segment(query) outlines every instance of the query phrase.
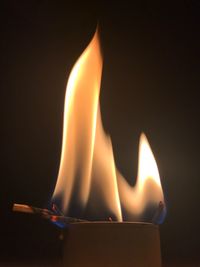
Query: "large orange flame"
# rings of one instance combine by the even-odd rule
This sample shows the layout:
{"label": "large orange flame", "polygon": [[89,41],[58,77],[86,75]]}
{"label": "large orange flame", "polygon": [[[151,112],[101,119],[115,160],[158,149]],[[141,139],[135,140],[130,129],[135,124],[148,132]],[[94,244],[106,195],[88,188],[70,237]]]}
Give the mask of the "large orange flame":
{"label": "large orange flame", "polygon": [[115,166],[111,140],[105,133],[102,125],[99,101],[99,97],[102,68],[102,59],[99,42],[98,31],[96,31],[95,35],[90,43],[78,60],[72,70],[68,81],[65,100],[63,137],[60,167],[56,185],[53,196],[53,201],[60,197],[61,201],[60,208],[67,215],[73,198],[78,203],[80,213],[84,210],[86,206],[91,206],[96,214],[101,204],[119,221],[122,221],[122,216],[121,205],[126,213],[130,215],[129,217],[138,219],[149,203],[157,204],[164,199],[157,166],[146,137],[143,133],[140,139],[139,158],[138,179],[135,187],[130,186],[117,170]]}

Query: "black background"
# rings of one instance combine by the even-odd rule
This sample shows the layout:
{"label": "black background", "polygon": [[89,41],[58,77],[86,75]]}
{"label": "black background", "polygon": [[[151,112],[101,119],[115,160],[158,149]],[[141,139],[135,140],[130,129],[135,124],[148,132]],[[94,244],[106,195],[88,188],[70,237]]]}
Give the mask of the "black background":
{"label": "black background", "polygon": [[[156,158],[158,164],[167,203],[168,213],[164,224],[160,227],[163,261],[183,260],[199,261],[200,241],[200,220],[199,203],[200,177],[199,173],[200,133],[199,121],[200,111],[199,104],[200,68],[200,1],[162,1],[146,3],[111,2],[83,2],[69,1],[61,2],[40,0],[20,1],[15,0],[1,2],[1,34],[0,51],[1,55],[0,78],[1,95],[0,99],[1,117],[1,176],[0,199],[1,235],[3,250],[1,249],[2,256],[9,255],[9,250],[22,233],[18,234],[25,227],[24,233],[30,231],[44,239],[48,236],[57,235],[57,229],[44,223],[34,219],[34,230],[30,230],[22,218],[14,215],[10,212],[13,201],[45,207],[50,199],[56,180],[60,157],[62,130],[63,104],[68,75],[74,63],[91,39],[98,21],[100,27],[104,64],[101,92],[101,106],[103,122],[106,132],[110,133],[112,139],[116,163],[119,169],[130,182],[136,176],[137,168],[138,141],[141,130],[146,133]],[[46,249],[53,244],[47,242]],[[41,231],[45,237],[41,237]],[[44,225],[45,231],[41,229]]]}

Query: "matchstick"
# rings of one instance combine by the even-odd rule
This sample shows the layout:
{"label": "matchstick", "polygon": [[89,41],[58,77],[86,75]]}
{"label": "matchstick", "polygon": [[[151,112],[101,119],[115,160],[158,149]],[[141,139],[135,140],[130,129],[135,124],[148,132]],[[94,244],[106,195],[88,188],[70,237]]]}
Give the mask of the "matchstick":
{"label": "matchstick", "polygon": [[21,204],[15,203],[13,206],[12,210],[15,212],[19,212],[33,214],[37,214],[46,219],[49,219],[51,222],[66,225],[69,223],[82,222],[86,222],[86,220],[82,220],[77,218],[65,216],[63,215],[56,215],[58,214],[50,210],[46,209],[39,208],[24,204]]}

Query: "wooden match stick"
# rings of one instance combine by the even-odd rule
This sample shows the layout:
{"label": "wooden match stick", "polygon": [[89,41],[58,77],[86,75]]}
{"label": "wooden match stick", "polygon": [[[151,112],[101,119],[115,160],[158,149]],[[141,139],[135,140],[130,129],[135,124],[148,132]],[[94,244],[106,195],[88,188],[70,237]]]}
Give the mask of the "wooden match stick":
{"label": "wooden match stick", "polygon": [[20,212],[32,214],[37,214],[47,219],[48,219],[54,223],[62,223],[63,225],[65,224],[79,222],[86,222],[86,220],[82,220],[77,218],[60,215],[58,215],[52,211],[51,210],[34,207],[29,205],[23,204],[14,203],[12,210],[15,212]]}

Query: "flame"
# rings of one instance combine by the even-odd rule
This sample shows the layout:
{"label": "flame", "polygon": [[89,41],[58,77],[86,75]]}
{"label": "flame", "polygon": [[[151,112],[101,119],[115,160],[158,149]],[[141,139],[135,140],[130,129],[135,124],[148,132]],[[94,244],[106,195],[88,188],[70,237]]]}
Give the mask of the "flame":
{"label": "flame", "polygon": [[[102,183],[101,179],[107,179],[109,186],[104,194],[110,207],[110,198],[114,200],[110,208],[113,211],[117,209],[116,214],[118,220],[121,220],[121,212],[117,186],[116,176],[111,144],[109,140],[104,134],[102,127],[98,100],[99,96],[102,67],[102,59],[99,42],[97,30],[90,43],[78,60],[73,68],[69,78],[65,99],[64,122],[63,138],[61,160],[57,182],[53,196],[53,198],[60,197],[62,201],[61,206],[62,211],[67,212],[70,207],[70,202],[73,197],[74,189],[76,193],[75,197],[80,206],[77,208],[83,210],[87,203],[90,191],[91,183],[91,178],[94,177],[93,188],[97,184]],[[100,155],[106,156],[103,161],[99,157]]]}
{"label": "flame", "polygon": [[60,166],[57,181],[52,199],[53,202],[59,202],[59,207],[64,214],[70,214],[75,209],[79,217],[83,216],[85,210],[90,210],[100,218],[102,206],[107,210],[107,214],[112,214],[116,220],[122,221],[122,217],[134,219],[138,219],[149,203],[157,204],[164,199],[158,170],[156,162],[146,137],[143,133],[140,138],[139,153],[138,178],[135,187],[129,185],[116,168],[114,160],[113,151],[110,137],[105,134],[102,124],[99,102],[99,98],[102,68],[102,59],[98,34],[97,30],[93,38],[74,66],[69,77],[66,92],[65,100],[62,148]]}
{"label": "flame", "polygon": [[[136,185],[132,187],[127,182],[121,175],[118,171],[118,176],[119,192],[121,203],[125,211],[127,217],[133,219],[141,217],[144,210],[148,208],[148,206],[153,205],[156,209],[160,202],[164,204],[164,197],[159,174],[158,168],[153,154],[147,139],[143,132],[140,137],[139,148],[138,176],[137,177]],[[159,216],[164,216],[165,210],[163,210]]]}

